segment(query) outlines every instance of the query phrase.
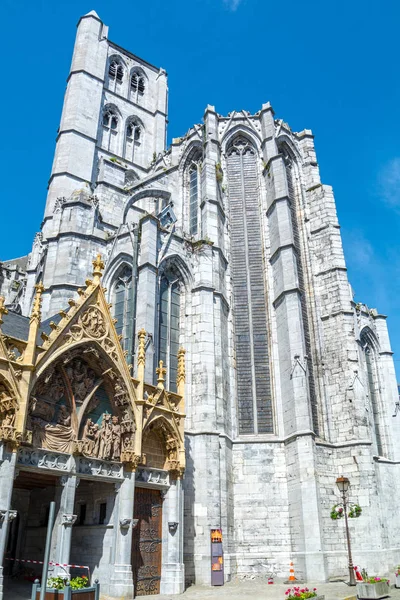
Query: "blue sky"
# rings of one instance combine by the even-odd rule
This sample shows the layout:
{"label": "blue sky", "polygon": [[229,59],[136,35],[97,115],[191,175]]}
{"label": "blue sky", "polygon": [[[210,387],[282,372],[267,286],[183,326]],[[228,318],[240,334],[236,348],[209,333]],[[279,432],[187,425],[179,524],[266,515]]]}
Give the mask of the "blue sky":
{"label": "blue sky", "polygon": [[101,0],[57,2],[48,0],[26,1],[2,0],[3,67],[1,103],[3,148],[1,164],[2,182],[0,260],[29,253],[34,234],[40,228],[56,135],[79,16],[95,9],[110,29],[110,39],[158,66],[164,67],[169,75],[169,139],[183,135],[192,124],[200,122],[206,105],[212,103],[220,114],[243,109],[256,112],[266,100],[272,102],[277,118],[283,118],[295,130],[312,129],[316,137],[316,147],[323,182],[334,188],[350,279],[358,300],[388,315],[392,343],[397,367],[400,373],[400,314],[398,310],[400,286],[400,263],[398,236],[400,217],[400,78],[398,37],[400,16],[399,1],[339,0],[286,0],[282,3],[265,0],[153,0],[149,2],[112,2]]}

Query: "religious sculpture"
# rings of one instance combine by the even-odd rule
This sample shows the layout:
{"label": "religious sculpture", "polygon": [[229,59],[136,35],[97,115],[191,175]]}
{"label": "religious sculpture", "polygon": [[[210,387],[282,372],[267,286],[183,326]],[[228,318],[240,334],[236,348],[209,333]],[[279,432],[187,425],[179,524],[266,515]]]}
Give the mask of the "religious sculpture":
{"label": "religious sculpture", "polygon": [[[50,450],[67,453],[71,453],[73,449],[73,443],[75,439],[75,433],[71,425],[71,413],[69,408],[63,404],[57,406],[46,401],[31,396],[27,424],[27,430],[31,432],[28,437],[34,447],[43,448]],[[53,423],[55,415],[57,419]]]}
{"label": "religious sculpture", "polygon": [[112,416],[105,412],[102,417],[101,426],[93,422],[91,418],[87,418],[82,435],[81,449],[84,455],[105,460],[110,460],[119,461],[121,454],[121,427],[118,416]]}
{"label": "religious sculpture", "polygon": [[0,383],[0,438],[10,440],[14,438],[14,431],[15,415],[18,404],[16,398],[11,395],[6,386],[2,383]]}
{"label": "religious sculpture", "polygon": [[75,358],[66,365],[65,369],[73,391],[75,402],[77,406],[81,405],[93,387],[96,377],[95,373],[87,364],[87,363],[79,358]]}

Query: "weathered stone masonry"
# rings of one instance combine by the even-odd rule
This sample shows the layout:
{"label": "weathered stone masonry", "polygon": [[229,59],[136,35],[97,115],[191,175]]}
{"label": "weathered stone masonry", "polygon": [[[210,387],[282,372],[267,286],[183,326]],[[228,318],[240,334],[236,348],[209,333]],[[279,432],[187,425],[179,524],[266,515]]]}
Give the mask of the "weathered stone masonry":
{"label": "weathered stone masonry", "polygon": [[[392,500],[400,495],[400,417],[392,417],[398,396],[386,317],[354,301],[348,279],[332,188],[321,183],[311,130],[294,133],[266,102],[254,116],[244,110],[221,116],[212,105],[206,108],[203,120],[166,148],[167,73],[112,43],[100,18],[93,11],[80,19],[53,166],[42,231],[36,236],[21,289],[7,296],[8,306],[29,315],[35,284],[44,279],[43,314],[46,319],[68,306],[68,299],[77,295],[92,256],[99,251],[106,265],[103,281],[118,322],[116,326],[135,375],[138,368],[137,331],[147,330],[145,380],[156,384],[154,372],[161,356],[166,364],[165,386],[174,389],[179,346],[186,348],[186,399],[183,551],[186,581],[210,583],[210,528],[223,528],[226,577],[271,566],[271,571],[286,578],[290,559],[294,560],[298,577],[321,581],[346,572],[344,528],[328,516],[338,499],[334,480],[343,473],[352,480],[351,494],[363,508],[362,518],[350,522],[355,562],[374,572],[384,573],[398,563],[399,521]],[[10,289],[5,278],[0,279],[3,295]]]}

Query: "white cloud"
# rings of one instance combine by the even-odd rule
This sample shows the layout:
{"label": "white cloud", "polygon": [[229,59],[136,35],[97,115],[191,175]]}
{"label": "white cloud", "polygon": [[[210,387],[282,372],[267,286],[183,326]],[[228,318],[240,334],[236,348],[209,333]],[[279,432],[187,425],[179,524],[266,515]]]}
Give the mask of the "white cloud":
{"label": "white cloud", "polygon": [[225,5],[230,11],[235,12],[237,9],[242,0],[223,0]]}
{"label": "white cloud", "polygon": [[389,206],[400,209],[400,158],[394,158],[382,168],[378,178],[378,194]]}

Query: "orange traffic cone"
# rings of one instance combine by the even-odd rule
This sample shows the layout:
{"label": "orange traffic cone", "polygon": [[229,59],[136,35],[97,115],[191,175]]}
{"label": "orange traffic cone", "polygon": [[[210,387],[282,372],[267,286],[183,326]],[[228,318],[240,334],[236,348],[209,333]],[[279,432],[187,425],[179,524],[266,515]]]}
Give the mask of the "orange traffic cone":
{"label": "orange traffic cone", "polygon": [[294,575],[293,561],[292,563],[291,561],[290,566],[290,572],[288,582],[296,581],[296,577]]}

